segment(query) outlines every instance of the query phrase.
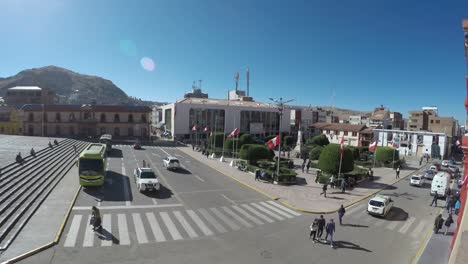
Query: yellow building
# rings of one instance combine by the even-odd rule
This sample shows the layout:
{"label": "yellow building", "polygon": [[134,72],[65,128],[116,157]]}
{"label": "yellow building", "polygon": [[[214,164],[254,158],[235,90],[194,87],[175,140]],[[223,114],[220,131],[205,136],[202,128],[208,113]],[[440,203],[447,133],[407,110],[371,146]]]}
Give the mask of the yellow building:
{"label": "yellow building", "polygon": [[22,125],[20,116],[20,112],[16,108],[7,106],[0,106],[0,134],[15,135],[22,135]]}

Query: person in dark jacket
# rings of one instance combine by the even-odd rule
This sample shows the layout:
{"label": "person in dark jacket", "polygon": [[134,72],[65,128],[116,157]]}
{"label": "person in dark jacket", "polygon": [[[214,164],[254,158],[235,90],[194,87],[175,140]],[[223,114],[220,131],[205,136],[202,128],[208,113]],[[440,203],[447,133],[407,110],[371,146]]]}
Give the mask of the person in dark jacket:
{"label": "person in dark jacket", "polygon": [[327,223],[325,228],[326,234],[325,239],[326,241],[329,235],[330,237],[330,245],[332,248],[334,247],[333,242],[333,237],[335,230],[335,224],[333,219],[330,219],[330,222]]}
{"label": "person in dark jacket", "polygon": [[446,219],[444,224],[445,226],[445,230],[444,235],[447,235],[448,231],[448,230],[453,222],[454,222],[452,216],[452,214],[449,214],[448,218]]}
{"label": "person in dark jacket", "polygon": [[326,223],[324,218],[323,215],[320,215],[320,218],[318,220],[318,228],[317,235],[318,239],[321,239],[325,225],[325,223]]}
{"label": "person in dark jacket", "polygon": [[309,240],[313,235],[313,241],[315,244],[316,240],[316,235],[318,228],[318,221],[319,221],[318,219],[314,219],[313,223],[310,226],[310,231]]}
{"label": "person in dark jacket", "polygon": [[323,194],[325,198],[326,196],[327,188],[327,184],[325,183],[322,188],[322,193],[319,194],[322,195]]}
{"label": "person in dark jacket", "polygon": [[338,210],[338,214],[339,220],[340,225],[342,225],[342,219],[346,211],[344,207],[343,206],[342,204],[341,206]]}
{"label": "person in dark jacket", "polygon": [[439,214],[436,218],[434,222],[434,233],[437,234],[440,229],[440,227],[441,229],[444,221],[442,217],[442,214]]}
{"label": "person in dark jacket", "polygon": [[437,206],[438,194],[439,193],[435,192],[434,197],[430,205],[431,207],[434,203],[436,208]]}

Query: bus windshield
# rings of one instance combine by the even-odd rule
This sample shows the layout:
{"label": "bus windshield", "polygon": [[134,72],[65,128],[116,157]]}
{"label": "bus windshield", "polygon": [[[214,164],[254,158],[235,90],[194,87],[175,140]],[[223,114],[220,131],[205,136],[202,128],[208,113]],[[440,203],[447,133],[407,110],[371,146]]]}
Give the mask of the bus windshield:
{"label": "bus windshield", "polygon": [[103,164],[102,160],[94,159],[80,159],[79,164],[79,169],[80,175],[90,176],[95,175],[102,173],[103,168]]}

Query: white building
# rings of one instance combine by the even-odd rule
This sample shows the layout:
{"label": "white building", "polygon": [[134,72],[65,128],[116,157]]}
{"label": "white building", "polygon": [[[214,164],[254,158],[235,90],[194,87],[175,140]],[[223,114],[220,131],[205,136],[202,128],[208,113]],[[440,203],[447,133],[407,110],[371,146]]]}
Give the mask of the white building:
{"label": "white building", "polygon": [[330,143],[339,144],[343,137],[345,145],[358,147],[359,146],[368,146],[371,140],[372,136],[372,130],[367,129],[365,125],[358,125],[335,123],[330,124],[328,123],[317,123],[312,126],[316,132],[316,134],[321,134],[325,135],[328,139]]}
{"label": "white building", "polygon": [[349,124],[356,125],[366,125],[368,121],[368,117],[363,115],[359,115],[355,116],[349,116]]}

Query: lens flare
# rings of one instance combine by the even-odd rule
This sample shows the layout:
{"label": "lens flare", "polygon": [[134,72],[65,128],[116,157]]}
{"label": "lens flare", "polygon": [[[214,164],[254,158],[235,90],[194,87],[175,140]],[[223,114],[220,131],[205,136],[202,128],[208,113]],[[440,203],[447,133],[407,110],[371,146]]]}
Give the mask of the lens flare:
{"label": "lens flare", "polygon": [[153,71],[155,68],[155,64],[153,60],[151,58],[147,57],[143,57],[140,62],[144,70],[149,71]]}

